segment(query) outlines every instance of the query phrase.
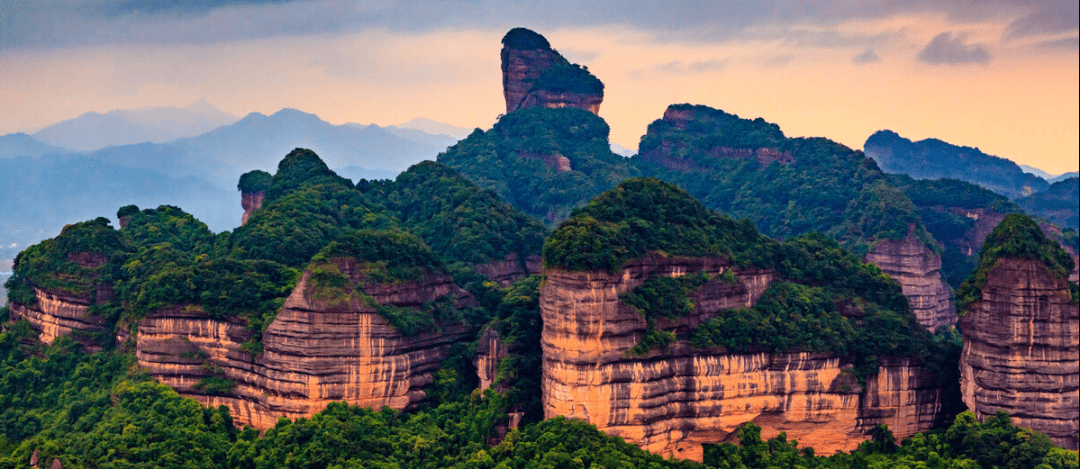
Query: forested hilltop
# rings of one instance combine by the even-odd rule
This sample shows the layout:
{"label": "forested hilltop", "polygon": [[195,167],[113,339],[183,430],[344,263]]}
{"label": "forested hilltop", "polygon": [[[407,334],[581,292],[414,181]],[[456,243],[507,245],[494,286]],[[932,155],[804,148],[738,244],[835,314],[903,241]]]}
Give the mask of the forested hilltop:
{"label": "forested hilltop", "polygon": [[995,303],[1009,283],[1003,264],[1040,261],[1028,270],[1053,279],[1053,289],[1022,291],[1024,308],[982,308],[990,325],[1006,310],[1034,329],[1043,318],[1019,317],[1053,302],[1062,333],[1048,336],[1053,346],[1075,354],[1077,284],[1066,279],[1074,260],[1057,246],[1076,232],[1026,243],[1041,227],[1014,204],[965,183],[917,181],[884,175],[871,158],[826,139],[787,138],[775,124],[702,106],[674,105],[649,127],[637,156],[627,159],[610,152],[607,124],[596,115],[603,85],[584,68],[563,60],[540,34],[517,28],[504,38],[504,83],[518,83],[522,99],[489,130],[477,130],[437,158],[414,165],[393,180],[350,182],[310,149],[296,148],[281,159],[273,173],[253,169],[238,180],[245,224],[232,231],[216,232],[179,206],[118,207],[118,228],[104,217],[65,226],[58,236],[25,249],[15,260],[0,339],[0,469],[36,467],[377,468],[987,468],[1080,468],[1077,451],[1059,438],[1019,427],[1008,414],[963,405],[962,335],[940,311],[955,314],[937,262],[952,249],[965,264],[947,273],[959,285],[965,309]]}

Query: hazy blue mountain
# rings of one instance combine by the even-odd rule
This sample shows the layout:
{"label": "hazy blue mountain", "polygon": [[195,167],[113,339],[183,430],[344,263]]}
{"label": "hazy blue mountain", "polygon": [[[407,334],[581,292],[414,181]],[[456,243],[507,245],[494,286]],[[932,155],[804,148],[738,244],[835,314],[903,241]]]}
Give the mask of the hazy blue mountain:
{"label": "hazy blue mountain", "polygon": [[49,126],[34,133],[33,137],[44,143],[81,151],[91,151],[110,146],[148,142],[161,143],[184,137],[194,136],[237,121],[237,117],[222,111],[206,101],[199,101],[184,107],[159,107],[130,110],[113,110],[103,114],[92,112]]}
{"label": "hazy blue mountain", "polygon": [[253,113],[238,121],[203,134],[162,143],[149,142],[111,146],[90,152],[77,153],[41,142],[23,133],[0,137],[0,194],[0,260],[9,259],[28,245],[56,235],[64,224],[105,216],[113,219],[118,208],[133,203],[144,209],[162,204],[177,205],[208,224],[213,231],[231,230],[239,225],[242,211],[236,185],[240,175],[255,168],[275,172],[278,161],[296,147],[311,148],[342,176],[352,179],[390,179],[413,164],[430,159],[457,141],[452,136],[427,134],[421,130],[358,124],[332,125],[311,114],[287,108],[269,116]]}
{"label": "hazy blue mountain", "polygon": [[242,211],[235,186],[224,188],[194,177],[173,177],[145,168],[130,168],[107,163],[89,156],[49,155],[35,158],[19,157],[0,159],[0,242],[0,259],[11,259],[26,246],[57,235],[64,225],[101,216],[114,219],[118,209],[124,205],[135,204],[143,208],[165,204],[181,206],[217,231],[229,229],[239,224]]}
{"label": "hazy blue mountain", "polygon": [[242,173],[255,169],[274,171],[279,160],[296,147],[312,149],[333,169],[355,166],[362,169],[386,172],[400,172],[421,161],[433,158],[455,140],[442,136],[424,136],[414,131],[405,137],[398,132],[374,125],[364,126],[354,124],[334,125],[321,120],[318,116],[292,109],[284,109],[269,116],[254,112],[237,122],[194,137],[181,139],[168,143],[166,148],[122,148],[101,150],[110,154],[102,159],[122,165],[159,168],[172,174],[204,177],[223,187],[234,185]]}
{"label": "hazy blue mountain", "polygon": [[1044,179],[1048,181],[1056,176],[1039,169],[1029,165],[1019,164],[1019,166],[1023,172],[1037,176]]}
{"label": "hazy blue mountain", "polygon": [[417,117],[407,122],[393,127],[404,129],[413,129],[422,131],[425,133],[435,135],[445,135],[454,138],[455,142],[468,136],[475,129],[469,128],[461,127],[439,122],[423,117]]}
{"label": "hazy blue mountain", "polygon": [[1031,213],[1045,218],[1062,227],[1070,227],[1076,230],[1080,230],[1080,178],[1074,176],[1055,182],[1045,191],[1014,200],[1020,206]]}
{"label": "hazy blue mountain", "polygon": [[610,148],[612,152],[618,155],[628,158],[634,156],[637,152],[636,150],[632,150],[622,146],[616,143],[610,143]]}
{"label": "hazy blue mountain", "polygon": [[1058,176],[1046,180],[1050,183],[1053,184],[1069,179],[1080,177],[1080,172],[1075,171],[1071,172],[1068,172]]}
{"label": "hazy blue mountain", "polygon": [[57,154],[70,153],[71,150],[47,144],[40,141],[24,133],[16,133],[0,136],[0,158],[6,158],[23,156],[28,157],[36,157],[48,154]]}
{"label": "hazy blue mountain", "polygon": [[975,184],[1011,198],[1021,197],[1046,190],[1049,184],[1045,179],[1025,172],[1019,165],[1007,159],[983,153],[977,148],[958,146],[933,138],[914,142],[888,130],[881,130],[870,136],[864,145],[864,153],[875,160],[884,172],[898,174],[905,174],[917,179],[929,179],[952,178]]}

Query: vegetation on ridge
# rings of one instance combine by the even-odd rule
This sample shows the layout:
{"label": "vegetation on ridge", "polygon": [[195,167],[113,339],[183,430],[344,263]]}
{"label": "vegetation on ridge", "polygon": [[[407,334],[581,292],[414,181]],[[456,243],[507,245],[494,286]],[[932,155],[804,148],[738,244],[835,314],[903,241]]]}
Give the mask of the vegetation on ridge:
{"label": "vegetation on ridge", "polygon": [[[548,224],[554,224],[566,218],[572,210],[632,175],[626,159],[611,152],[608,141],[609,127],[601,118],[587,111],[574,108],[547,109],[543,108],[527,108],[505,115],[488,131],[476,131],[438,156],[438,162],[453,168],[482,188],[492,190],[503,200]],[[561,171],[542,159],[565,157],[571,168],[567,171]]]}
{"label": "vegetation on ridge", "polygon": [[[982,289],[986,287],[988,280],[987,275],[997,264],[1000,259],[1013,258],[1034,260],[1044,265],[1055,277],[1067,279],[1074,266],[1071,256],[1056,242],[1046,237],[1033,219],[1021,214],[1010,214],[1005,217],[987,237],[980,250],[978,266],[956,292],[957,306],[961,316],[966,314],[972,305],[981,299]],[[1078,301],[1075,284],[1070,282],[1073,303]]]}

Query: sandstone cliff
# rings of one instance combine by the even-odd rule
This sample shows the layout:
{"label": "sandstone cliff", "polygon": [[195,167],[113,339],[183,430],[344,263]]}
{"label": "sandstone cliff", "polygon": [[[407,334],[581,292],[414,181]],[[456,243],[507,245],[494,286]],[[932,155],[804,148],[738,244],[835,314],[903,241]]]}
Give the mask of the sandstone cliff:
{"label": "sandstone cliff", "polygon": [[[106,319],[90,312],[92,305],[105,303],[113,298],[113,291],[110,285],[106,285],[98,281],[95,269],[105,264],[108,260],[104,254],[93,252],[79,252],[68,255],[67,259],[80,267],[83,274],[79,281],[90,286],[90,291],[84,295],[75,294],[59,289],[47,289],[31,286],[34,293],[34,300],[32,304],[10,303],[10,320],[25,318],[33,329],[39,333],[39,339],[50,345],[57,337],[69,335],[74,331],[92,334],[106,332]],[[76,337],[88,351],[100,351],[100,344],[83,334]]]}
{"label": "sandstone cliff", "polygon": [[504,95],[507,113],[520,109],[534,107],[560,108],[565,107],[576,107],[597,114],[603,98],[603,85],[585,69],[570,63],[561,55],[539,34],[523,28],[515,28],[504,37],[501,55]]}
{"label": "sandstone cliff", "polygon": [[[36,305],[24,305],[13,301],[10,305],[10,320],[16,320],[24,318],[29,322],[31,328],[39,333],[38,338],[49,345],[60,336],[70,335],[74,331],[93,333],[100,333],[106,330],[106,318],[89,313],[93,303],[91,299],[59,291],[50,291],[34,287]],[[92,341],[81,341],[88,350],[94,351],[101,347]]]}
{"label": "sandstone cliff", "polygon": [[1065,448],[1077,450],[1080,425],[1080,354],[1078,328],[1078,305],[1072,301],[1066,280],[1054,276],[1047,267],[1038,261],[1008,257],[999,260],[986,275],[986,285],[981,291],[981,298],[968,309],[960,321],[963,337],[963,347],[960,365],[962,394],[965,404],[981,418],[1001,410],[1009,412],[1015,424],[1043,432]]}
{"label": "sandstone cliff", "polygon": [[242,218],[242,225],[246,223],[252,213],[253,213],[261,208],[265,195],[265,191],[257,191],[255,192],[241,191],[241,204],[244,211]]}
{"label": "sandstone cliff", "polygon": [[[182,308],[154,313],[140,322],[136,353],[139,361],[152,375],[186,395],[212,406],[227,404],[238,421],[262,429],[272,427],[279,417],[307,417],[323,409],[329,402],[340,401],[376,408],[386,405],[398,409],[410,408],[424,398],[422,387],[432,382],[432,372],[438,368],[454,342],[465,339],[468,327],[455,323],[438,324],[438,330],[403,337],[372,305],[355,296],[343,302],[329,302],[313,298],[308,271],[262,336],[263,352],[254,358],[240,347],[252,336],[238,319],[212,319],[197,308]],[[472,298],[444,276],[433,275],[416,282],[366,286],[364,292],[380,304],[412,308],[448,295],[459,305],[471,304]],[[233,383],[231,389],[209,395],[204,384],[211,377]],[[362,272],[346,262],[343,268],[354,282]]]}
{"label": "sandstone cliff", "polygon": [[885,273],[899,282],[920,324],[932,332],[941,326],[956,324],[956,313],[951,298],[951,292],[941,276],[941,256],[933,253],[917,238],[912,228],[903,240],[886,240],[875,245],[865,258],[866,262],[875,264]]}
{"label": "sandstone cliff", "polygon": [[[630,263],[618,273],[546,271],[547,279],[539,300],[543,319],[543,400],[545,417],[564,416],[580,418],[657,454],[702,460],[702,444],[733,441],[736,427],[751,420],[761,427],[766,438],[785,431],[789,437],[822,453],[854,449],[876,423],[887,423],[899,438],[930,428],[941,406],[941,386],[927,371],[904,360],[886,362],[863,390],[841,358],[822,353],[736,354],[694,349],[680,341],[668,351],[653,351],[643,358],[627,355],[646,329],[646,319],[620,302],[620,296],[654,275],[674,276],[702,270],[716,275],[732,267],[720,258],[670,259],[650,257]],[[669,331],[696,326],[721,309],[752,305],[776,277],[769,271],[738,272],[736,284],[711,284],[697,293],[693,313],[673,323],[660,325]]]}

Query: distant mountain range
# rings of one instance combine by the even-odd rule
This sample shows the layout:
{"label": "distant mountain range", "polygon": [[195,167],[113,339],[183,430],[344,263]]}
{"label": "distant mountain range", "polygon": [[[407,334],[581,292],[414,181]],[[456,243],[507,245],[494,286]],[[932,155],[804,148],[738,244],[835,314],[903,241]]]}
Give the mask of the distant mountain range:
{"label": "distant mountain range", "polygon": [[864,144],[864,153],[876,161],[884,172],[898,174],[905,174],[917,179],[930,179],[951,178],[975,184],[1011,198],[1023,197],[1046,190],[1049,184],[1045,179],[1025,171],[1013,161],[984,153],[977,148],[958,146],[936,139],[927,139],[914,142],[888,130],[881,130],[870,136]]}
{"label": "distant mountain range", "polygon": [[[470,130],[419,118],[398,126],[347,124],[334,126],[315,115],[288,108],[271,115],[252,113],[238,120],[206,103],[198,103],[182,108],[161,108],[88,114],[46,128],[31,135],[20,133],[0,136],[0,214],[0,260],[10,259],[26,246],[56,235],[62,225],[102,216],[114,218],[118,208],[132,203],[144,209],[162,204],[177,205],[207,223],[214,232],[236,228],[243,212],[235,188],[240,175],[255,168],[275,172],[277,161],[296,147],[312,149],[340,174],[353,180],[392,178],[415,163],[434,157]],[[155,142],[168,135],[157,131],[172,124],[175,133],[189,134],[213,122],[230,121],[195,135]],[[94,136],[79,144],[79,136]],[[141,142],[120,144],[126,138]]]}
{"label": "distant mountain range", "polygon": [[864,153],[875,160],[884,172],[895,174],[904,174],[916,179],[954,179],[974,184],[1007,197],[1029,212],[1064,227],[1080,229],[1077,215],[1079,203],[1077,171],[1054,176],[1031,166],[1019,165],[1007,159],[983,153],[977,148],[958,146],[934,138],[914,142],[888,130],[881,130],[869,137],[864,146]]}
{"label": "distant mountain range", "polygon": [[184,137],[196,136],[222,126],[236,122],[239,118],[223,111],[203,100],[184,107],[160,107],[129,110],[113,110],[103,114],[92,112],[49,126],[31,134],[36,140],[52,145],[78,151],[91,151],[110,146],[147,142],[162,143]]}
{"label": "distant mountain range", "polygon": [[1056,176],[1034,167],[1021,164],[1019,166],[1024,172],[1038,176],[1044,179],[1049,183],[1052,184],[1072,178],[1077,177],[1079,173],[1075,171],[1061,174]]}

